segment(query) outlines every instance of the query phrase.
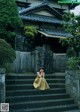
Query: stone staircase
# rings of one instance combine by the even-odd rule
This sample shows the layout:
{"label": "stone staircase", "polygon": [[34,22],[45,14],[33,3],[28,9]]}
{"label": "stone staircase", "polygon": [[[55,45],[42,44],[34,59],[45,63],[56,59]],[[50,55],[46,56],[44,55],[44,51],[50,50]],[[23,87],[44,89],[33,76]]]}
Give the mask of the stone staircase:
{"label": "stone staircase", "polygon": [[32,85],[34,80],[36,76],[34,74],[30,75],[31,74],[27,75],[28,74],[22,75],[24,74],[20,75],[16,74],[9,76],[6,77],[6,102],[9,103],[10,103],[10,112],[74,112],[72,111],[77,112],[79,112],[78,107],[74,102],[74,100],[70,98],[69,94],[67,94],[65,87],[65,78],[64,74],[63,74],[55,73],[57,74],[49,75],[46,74],[46,79],[49,84],[51,89],[49,90],[42,91],[36,90],[32,87],[34,86]]}

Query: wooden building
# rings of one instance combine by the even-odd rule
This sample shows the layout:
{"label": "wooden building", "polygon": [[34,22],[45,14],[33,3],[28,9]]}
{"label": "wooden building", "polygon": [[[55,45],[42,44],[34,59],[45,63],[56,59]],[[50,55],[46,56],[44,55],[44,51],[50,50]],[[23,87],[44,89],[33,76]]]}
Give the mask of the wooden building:
{"label": "wooden building", "polygon": [[37,43],[36,47],[37,46],[42,46],[44,44],[48,46],[48,44],[53,52],[58,52],[58,53],[62,52],[66,52],[66,48],[62,47],[60,43],[59,44],[59,39],[62,38],[70,37],[71,35],[62,28],[62,15],[65,10],[67,10],[68,11],[70,6],[69,6],[66,4],[58,4],[58,0],[57,1],[55,0],[21,0],[17,1],[17,2],[19,10],[20,17],[21,17],[25,25],[30,26],[35,26],[37,28],[38,32],[37,40],[35,41],[39,42],[38,41],[40,42],[41,40],[41,43]]}
{"label": "wooden building", "polygon": [[[52,73],[53,71],[53,53],[66,53],[66,47],[62,47],[61,44],[60,42],[59,44],[59,39],[61,38],[65,38],[73,36],[64,30],[66,29],[63,29],[62,24],[62,16],[64,12],[64,11],[68,11],[70,7],[71,8],[76,6],[73,5],[61,4],[58,3],[58,0],[21,0],[23,1],[18,1],[20,2],[24,1],[24,5],[25,3],[28,4],[24,8],[22,4],[22,8],[19,4],[19,14],[21,18],[23,21],[24,25],[31,26],[33,26],[37,28],[38,32],[37,38],[36,41],[36,46],[42,47],[40,48],[42,49],[37,49],[38,55],[39,57],[36,59],[39,61],[35,63],[37,63],[36,65],[37,67],[35,68],[40,68],[38,67],[42,66],[46,69],[48,69],[48,71],[46,70],[47,72]],[[22,35],[19,34],[16,41],[17,45],[16,49],[19,50],[20,50],[24,51],[23,44],[22,44],[24,40],[23,39]]]}

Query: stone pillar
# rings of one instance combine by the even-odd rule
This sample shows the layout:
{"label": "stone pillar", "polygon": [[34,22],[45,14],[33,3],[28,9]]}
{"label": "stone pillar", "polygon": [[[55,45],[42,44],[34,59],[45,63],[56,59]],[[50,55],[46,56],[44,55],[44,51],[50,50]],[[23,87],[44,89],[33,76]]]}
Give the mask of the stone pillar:
{"label": "stone pillar", "polygon": [[78,71],[73,70],[70,70],[66,71],[66,72],[65,76],[66,74],[65,79],[66,89],[67,91],[70,95],[75,101],[79,106],[80,108],[80,72]]}
{"label": "stone pillar", "polygon": [[45,68],[44,67],[44,61],[45,55],[44,57],[45,49],[43,45],[42,49],[41,58],[41,67]]}
{"label": "stone pillar", "polygon": [[0,103],[5,103],[5,69],[1,68],[0,69]]}
{"label": "stone pillar", "polygon": [[35,54],[35,71],[36,73],[39,69],[39,52],[37,48],[36,47]]}

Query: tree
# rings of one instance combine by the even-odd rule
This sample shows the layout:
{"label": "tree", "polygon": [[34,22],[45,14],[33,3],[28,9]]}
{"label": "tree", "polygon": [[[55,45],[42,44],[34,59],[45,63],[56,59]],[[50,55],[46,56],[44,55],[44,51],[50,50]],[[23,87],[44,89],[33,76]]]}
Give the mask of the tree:
{"label": "tree", "polygon": [[5,40],[1,39],[0,40],[0,65],[2,68],[4,64],[8,63],[12,63],[13,61],[16,57],[15,51],[13,49],[10,44],[8,44]]}
{"label": "tree", "polygon": [[68,56],[78,56],[79,55],[80,47],[80,16],[76,16],[72,13],[65,13],[63,16],[63,21],[64,19],[63,24],[63,28],[65,28],[65,30],[72,34],[72,37],[69,37],[65,39],[61,39],[60,41],[62,42],[62,45],[67,45],[68,47],[68,48],[67,52]]}
{"label": "tree", "polygon": [[26,38],[25,37],[24,45],[29,49],[27,50],[32,50],[35,46],[34,45],[34,41],[37,34],[37,31],[35,27],[31,26],[25,26],[24,29],[24,34]]}
{"label": "tree", "polygon": [[8,42],[14,47],[15,37],[16,35],[15,30],[17,26],[18,26],[18,27],[22,25],[22,22],[19,16],[16,3],[15,4],[15,0],[0,0],[0,38],[4,39]]}
{"label": "tree", "polygon": [[63,28],[67,29],[65,30],[72,34],[72,37],[69,37],[65,39],[61,39],[60,42],[61,42],[63,46],[68,46],[67,52],[68,58],[69,56],[68,60],[67,65],[68,63],[68,68],[71,69],[75,70],[80,68],[79,65],[80,67],[80,60],[79,56],[80,48],[80,16],[76,16],[72,13],[65,13],[63,16],[63,21],[64,19],[63,24]]}

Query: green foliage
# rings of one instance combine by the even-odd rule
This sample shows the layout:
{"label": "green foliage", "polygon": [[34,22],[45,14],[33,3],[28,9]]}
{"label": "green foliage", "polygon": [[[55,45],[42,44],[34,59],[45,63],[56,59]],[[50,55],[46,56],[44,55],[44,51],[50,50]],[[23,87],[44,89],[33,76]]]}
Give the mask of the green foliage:
{"label": "green foliage", "polygon": [[74,13],[66,12],[63,16],[64,21],[66,22],[70,21],[71,18],[74,18]]}
{"label": "green foliage", "polygon": [[6,63],[10,63],[13,62],[13,61],[16,57],[15,51],[13,49],[10,44],[8,44],[5,40],[1,39],[0,40],[0,66],[2,66]]}
{"label": "green foliage", "polygon": [[70,59],[69,57],[67,64],[69,69],[73,70],[77,70],[80,63],[80,57],[71,57]]}
{"label": "green foliage", "polygon": [[71,57],[76,56],[76,51],[75,53],[74,47],[68,47],[67,52],[66,53],[68,57]]}
{"label": "green foliage", "polygon": [[64,19],[63,24],[63,28],[67,31],[73,35],[73,37],[69,37],[65,39],[60,39],[60,43],[61,42],[63,46],[68,46],[67,53],[67,54],[69,58],[67,64],[69,69],[76,70],[77,70],[79,65],[80,65],[80,59],[79,55],[80,47],[80,16],[74,16],[74,14],[72,13],[65,13],[63,16],[63,21]]}
{"label": "green foliage", "polygon": [[15,4],[15,0],[0,0],[0,38],[4,39],[12,45],[14,41],[15,38],[14,37],[16,36],[14,32],[16,27],[17,25],[18,27],[22,25],[22,22],[20,18],[19,17],[19,16],[16,3]]}
{"label": "green foliage", "polygon": [[3,64],[4,69],[5,67],[5,71],[6,75],[10,75],[8,74],[13,72],[12,67],[10,63],[5,63],[6,64]]}
{"label": "green foliage", "polygon": [[27,38],[31,38],[34,39],[36,34],[37,34],[37,31],[35,27],[31,26],[25,26],[24,29],[25,35]]}
{"label": "green foliage", "polygon": [[76,16],[72,13],[65,13],[63,16],[63,21],[64,19],[63,24],[63,28],[67,31],[73,35],[73,37],[69,37],[65,39],[60,39],[60,43],[61,42],[63,46],[68,46],[68,51],[71,51],[70,54],[70,56],[72,51],[72,56],[74,52],[74,56],[75,56],[75,52],[77,57],[80,50],[80,16]]}
{"label": "green foliage", "polygon": [[80,37],[75,37],[77,38],[74,37],[70,38],[72,37],[64,39],[60,39],[60,43],[62,43],[62,46],[68,46],[67,49],[67,54],[69,57],[73,56],[77,56],[77,52],[79,52],[80,48]]}
{"label": "green foliage", "polygon": [[76,16],[72,13],[65,13],[63,16],[63,21],[64,19],[63,23],[63,27],[64,27],[66,31],[70,32],[73,36],[73,37],[77,35],[79,32],[80,34],[80,19],[79,21],[80,17],[80,16]]}
{"label": "green foliage", "polygon": [[26,30],[25,34],[28,39],[34,39],[34,33],[29,31],[28,33]]}
{"label": "green foliage", "polygon": [[69,32],[70,32],[73,36],[76,30],[75,28],[79,26],[78,23],[78,22],[75,15],[73,14],[75,13],[73,13],[67,12],[69,13],[65,13],[63,16],[63,21],[64,19],[63,24],[63,28],[64,26],[65,30]]}
{"label": "green foliage", "polygon": [[34,45],[33,46],[35,38],[37,34],[37,31],[35,27],[31,26],[25,26],[24,29],[24,33],[26,38],[25,39],[24,45],[30,50],[33,49]]}

